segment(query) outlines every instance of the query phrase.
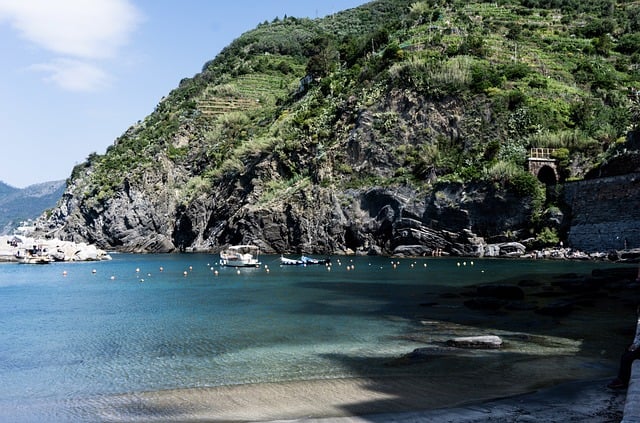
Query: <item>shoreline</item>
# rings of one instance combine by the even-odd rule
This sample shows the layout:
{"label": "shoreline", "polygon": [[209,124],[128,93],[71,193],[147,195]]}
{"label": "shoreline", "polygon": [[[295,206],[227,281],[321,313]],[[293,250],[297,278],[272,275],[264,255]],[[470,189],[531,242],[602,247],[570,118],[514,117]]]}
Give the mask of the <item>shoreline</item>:
{"label": "shoreline", "polygon": [[[480,395],[476,392],[473,400],[446,403],[446,393],[436,385],[420,384],[416,377],[383,379],[355,378],[254,384],[148,392],[112,397],[113,405],[102,409],[98,417],[106,421],[135,421],[230,422],[234,421],[277,422],[357,423],[362,422],[447,422],[451,421],[473,423],[519,421],[536,421],[559,422],[573,421],[590,422],[617,422],[621,421],[625,398],[624,391],[611,391],[606,388],[607,379],[593,379],[569,381],[538,389],[504,389]],[[383,384],[387,387],[386,393],[371,387]],[[460,388],[473,390],[473,386]]]}

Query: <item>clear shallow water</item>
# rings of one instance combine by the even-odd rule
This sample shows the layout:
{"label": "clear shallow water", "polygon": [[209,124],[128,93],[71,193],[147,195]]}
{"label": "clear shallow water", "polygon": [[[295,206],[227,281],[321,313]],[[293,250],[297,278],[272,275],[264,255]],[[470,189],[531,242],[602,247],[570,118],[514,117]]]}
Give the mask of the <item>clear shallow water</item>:
{"label": "clear shallow water", "polygon": [[[544,278],[554,274],[570,272],[587,273],[603,264],[591,263],[494,260],[467,260],[451,259],[393,260],[386,258],[335,258],[330,272],[325,266],[279,267],[277,256],[262,257],[269,270],[218,268],[215,256],[192,254],[186,255],[114,255],[114,261],[94,263],[59,263],[43,266],[0,264],[0,421],[92,421],[90,408],[120,394],[164,390],[281,381],[389,375],[416,370],[385,365],[391,360],[424,345],[426,339],[449,335],[452,327],[427,323],[427,334],[416,335],[416,318],[453,322],[465,314],[473,322],[472,312],[463,308],[426,309],[419,304],[431,297],[472,284],[514,278]],[[595,358],[586,366],[605,367],[612,364],[610,352],[603,362]],[[444,359],[438,371],[445,372],[444,366],[459,367],[461,362]],[[556,349],[578,348],[570,341]],[[601,347],[584,348],[587,355]],[[619,342],[619,338],[601,340],[605,343]],[[585,320],[583,326],[594,324]]]}

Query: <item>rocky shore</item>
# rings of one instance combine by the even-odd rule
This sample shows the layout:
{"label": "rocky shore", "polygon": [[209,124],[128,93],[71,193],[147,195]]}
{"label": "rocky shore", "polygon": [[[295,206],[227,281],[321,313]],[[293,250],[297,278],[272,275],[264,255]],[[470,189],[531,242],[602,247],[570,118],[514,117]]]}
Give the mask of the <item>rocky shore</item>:
{"label": "rocky shore", "polygon": [[84,243],[76,243],[69,241],[64,241],[57,239],[43,239],[23,236],[11,235],[0,236],[0,262],[20,262],[37,252],[37,256],[42,258],[42,262],[57,261],[63,261],[67,262],[76,261],[93,261],[110,260],[111,256],[105,251],[100,249],[93,245]]}

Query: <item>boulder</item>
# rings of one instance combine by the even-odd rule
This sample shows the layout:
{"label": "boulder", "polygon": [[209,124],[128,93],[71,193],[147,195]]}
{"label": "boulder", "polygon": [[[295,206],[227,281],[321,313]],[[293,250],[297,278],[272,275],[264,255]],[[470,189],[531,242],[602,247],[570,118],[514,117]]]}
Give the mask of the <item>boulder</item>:
{"label": "boulder", "polygon": [[498,336],[492,335],[485,335],[483,336],[457,337],[449,340],[445,343],[449,346],[460,348],[489,349],[497,349],[502,347],[503,343],[502,339]]}
{"label": "boulder", "polygon": [[426,256],[431,255],[431,249],[425,246],[419,245],[403,245],[396,247],[393,251],[393,256],[410,257],[415,257]]}

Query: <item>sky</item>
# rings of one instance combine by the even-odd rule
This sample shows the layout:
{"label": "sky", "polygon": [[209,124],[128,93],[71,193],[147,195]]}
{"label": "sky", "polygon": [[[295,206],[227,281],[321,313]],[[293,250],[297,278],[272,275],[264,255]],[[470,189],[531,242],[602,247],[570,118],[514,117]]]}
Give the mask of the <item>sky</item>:
{"label": "sky", "polygon": [[75,165],[83,162],[92,153],[104,154],[107,148],[134,123],[151,113],[162,97],[178,86],[180,79],[194,76],[209,61],[241,34],[277,17],[321,17],[364,4],[368,0],[243,0],[225,1],[201,0],[0,0],[0,164],[0,181],[20,189],[36,183],[67,179]]}

